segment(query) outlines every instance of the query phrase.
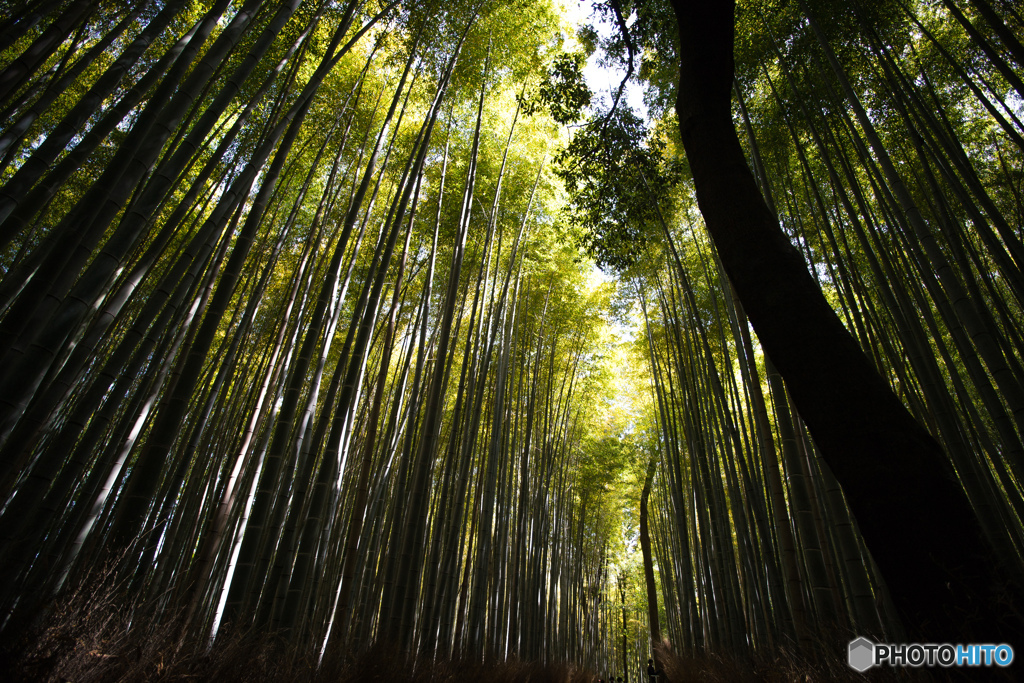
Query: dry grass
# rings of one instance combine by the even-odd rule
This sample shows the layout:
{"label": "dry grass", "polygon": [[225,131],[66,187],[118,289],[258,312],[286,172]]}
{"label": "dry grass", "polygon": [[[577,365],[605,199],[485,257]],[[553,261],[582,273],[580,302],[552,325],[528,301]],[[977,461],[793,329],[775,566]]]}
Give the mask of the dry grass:
{"label": "dry grass", "polygon": [[350,682],[441,683],[469,682],[506,683],[591,683],[594,678],[591,673],[566,665],[511,661],[486,664],[471,660],[453,660],[414,664],[393,650],[380,646],[357,653],[339,653],[319,666],[314,652],[301,651],[268,634],[238,633],[219,637],[213,650],[208,650],[206,638],[184,635],[181,619],[137,616],[142,610],[128,609],[109,573],[69,592],[30,622],[6,628],[0,640],[0,681],[15,683],[73,683],[210,681],[220,683]]}
{"label": "dry grass", "polygon": [[27,623],[6,628],[0,643],[0,671],[4,672],[4,680],[32,682],[181,681],[222,681],[226,683],[286,680],[309,680],[310,666],[300,666],[295,670],[306,677],[284,678],[278,675],[280,647],[267,638],[245,637],[225,638],[212,653],[206,650],[205,639],[181,635],[180,620],[130,617],[133,612],[120,597],[119,590],[110,573],[105,573],[100,580],[93,580],[68,592]]}
{"label": "dry grass", "polygon": [[909,681],[915,679],[908,677],[900,677],[891,670],[874,670],[867,676],[859,674],[849,668],[845,661],[835,657],[816,662],[800,656],[796,652],[780,649],[769,656],[761,656],[751,659],[728,657],[706,652],[678,653],[662,650],[661,659],[667,683],[751,683],[763,681],[774,683],[800,683],[823,682],[848,683],[870,681]]}
{"label": "dry grass", "polygon": [[[485,664],[473,659],[415,663],[381,645],[360,653],[337,653],[319,667],[313,652],[299,650],[272,636],[243,632],[219,638],[214,649],[208,651],[205,637],[183,636],[181,619],[130,617],[114,583],[108,575],[69,592],[23,628],[8,627],[0,641],[0,678],[4,681],[62,683],[213,681],[220,683],[322,682],[351,683],[393,682],[398,683],[593,683],[594,673],[565,665],[512,661]],[[999,680],[1013,680],[1002,672],[875,669],[862,676],[845,665],[845,646],[836,651],[835,642],[847,642],[839,635],[821,643],[818,659],[808,658],[784,649],[754,658],[728,657],[713,653],[675,653],[666,647],[660,653],[664,674],[660,683],[741,683],[764,681],[783,683],[944,680],[974,680],[977,674],[1004,674]]]}

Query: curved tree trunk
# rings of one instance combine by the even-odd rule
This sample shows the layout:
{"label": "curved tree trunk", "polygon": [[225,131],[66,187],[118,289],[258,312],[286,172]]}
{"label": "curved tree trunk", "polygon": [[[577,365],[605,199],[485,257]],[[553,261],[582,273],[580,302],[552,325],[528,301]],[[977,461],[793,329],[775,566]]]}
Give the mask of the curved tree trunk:
{"label": "curved tree trunk", "polygon": [[1006,631],[995,619],[994,592],[1002,588],[993,554],[983,541],[980,526],[938,443],[915,421],[879,375],[829,305],[800,257],[766,206],[747,164],[732,121],[731,104],[734,1],[701,2],[674,0],[681,45],[677,111],[681,135],[694,178],[699,206],[727,273],[765,349],[780,370],[793,401],[845,491],[868,545],[912,636],[964,638],[964,613],[983,611],[973,631],[991,638]]}

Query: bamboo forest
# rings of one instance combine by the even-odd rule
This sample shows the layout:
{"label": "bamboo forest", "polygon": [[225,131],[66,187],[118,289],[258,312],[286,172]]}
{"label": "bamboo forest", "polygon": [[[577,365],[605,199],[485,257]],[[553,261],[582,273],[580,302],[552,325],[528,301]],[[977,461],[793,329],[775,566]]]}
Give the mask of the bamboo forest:
{"label": "bamboo forest", "polygon": [[[1024,7],[1007,0],[0,0],[0,679],[16,681],[637,681],[1020,680],[1012,650],[1024,645]],[[933,646],[920,668],[911,643],[989,647],[987,660],[963,670]],[[857,642],[874,658],[858,666]]]}

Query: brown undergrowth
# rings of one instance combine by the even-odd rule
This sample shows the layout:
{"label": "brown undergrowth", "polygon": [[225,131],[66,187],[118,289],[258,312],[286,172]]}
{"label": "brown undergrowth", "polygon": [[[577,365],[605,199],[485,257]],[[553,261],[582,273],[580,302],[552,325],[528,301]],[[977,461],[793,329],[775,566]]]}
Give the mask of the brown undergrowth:
{"label": "brown undergrowth", "polygon": [[816,661],[781,647],[770,655],[760,654],[752,658],[730,657],[708,652],[677,653],[663,647],[660,656],[666,683],[752,683],[764,681],[772,683],[801,683],[822,682],[849,683],[871,681],[887,682],[918,680],[910,677],[900,677],[889,671],[876,670],[867,676],[859,674],[847,666],[845,660],[834,654]]}
{"label": "brown undergrowth", "polygon": [[[222,633],[211,650],[205,637],[186,634],[181,617],[154,617],[155,610],[136,609],[125,600],[111,572],[69,591],[26,623],[9,626],[0,637],[0,680],[15,683],[73,683],[210,681],[220,683],[335,682],[458,683],[591,683],[597,679],[592,672],[566,665],[515,661],[484,663],[469,659],[412,662],[395,650],[379,645],[357,652],[331,652],[321,663],[313,650],[302,650],[273,635],[250,632]],[[678,653],[666,647],[659,652],[664,672],[658,683],[742,683],[764,681],[783,683],[944,680],[961,672],[928,672],[916,670],[872,669],[865,677],[846,666],[844,637],[838,636],[820,644],[818,657],[806,657],[781,647],[769,656],[729,657],[707,652]]]}
{"label": "brown undergrowth", "polygon": [[197,682],[236,683],[320,682],[327,683],[385,682],[408,683],[591,683],[595,677],[589,672],[568,665],[511,661],[484,663],[466,658],[434,662],[412,661],[387,646],[377,645],[358,652],[333,652],[320,663],[316,652],[291,646],[278,636],[248,632],[222,632],[211,649],[206,638],[187,634],[180,616],[154,618],[153,610],[139,609],[125,601],[110,571],[69,591],[37,615],[6,628],[0,638],[0,681],[15,683]]}

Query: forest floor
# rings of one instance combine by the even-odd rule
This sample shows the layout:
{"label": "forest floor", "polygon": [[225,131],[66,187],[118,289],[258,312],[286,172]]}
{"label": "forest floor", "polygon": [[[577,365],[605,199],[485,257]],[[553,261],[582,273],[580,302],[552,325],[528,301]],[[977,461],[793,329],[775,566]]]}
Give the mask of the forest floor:
{"label": "forest floor", "polygon": [[[134,609],[110,574],[87,580],[51,603],[46,612],[29,618],[26,623],[6,626],[0,639],[0,683],[141,683],[145,682],[280,683],[588,683],[611,679],[587,668],[565,663],[545,663],[514,660],[483,662],[476,658],[444,659],[436,661],[412,660],[394,648],[377,645],[354,652],[328,648],[322,659],[315,650],[290,644],[278,634],[222,629],[211,649],[208,638],[194,636],[182,618],[166,618],[167,610]],[[783,648],[751,659],[704,652],[678,654],[665,645],[659,652],[663,672],[657,683],[743,683],[761,681],[784,683],[945,680],[917,670],[873,670],[862,676],[848,667],[840,652],[821,653],[834,649],[822,642],[818,653],[811,658]],[[149,614],[165,614],[161,620]]]}
{"label": "forest floor", "polygon": [[[594,671],[568,664],[509,661],[484,663],[471,658],[414,663],[391,648],[376,646],[358,653],[329,651],[321,661],[312,650],[290,646],[279,636],[253,633],[221,634],[211,650],[206,639],[183,635],[182,621],[169,621],[128,616],[132,611],[105,586],[92,586],[55,603],[50,610],[22,628],[7,628],[0,644],[0,680],[16,683],[72,683],[209,681],[219,683],[323,682],[476,683],[592,683],[600,678]],[[855,673],[836,655],[812,661],[785,650],[754,660],[725,657],[710,653],[678,654],[666,648],[661,653],[663,672],[658,683],[740,683],[759,681],[785,682],[942,680],[910,675],[921,672],[875,670],[867,677]]]}

